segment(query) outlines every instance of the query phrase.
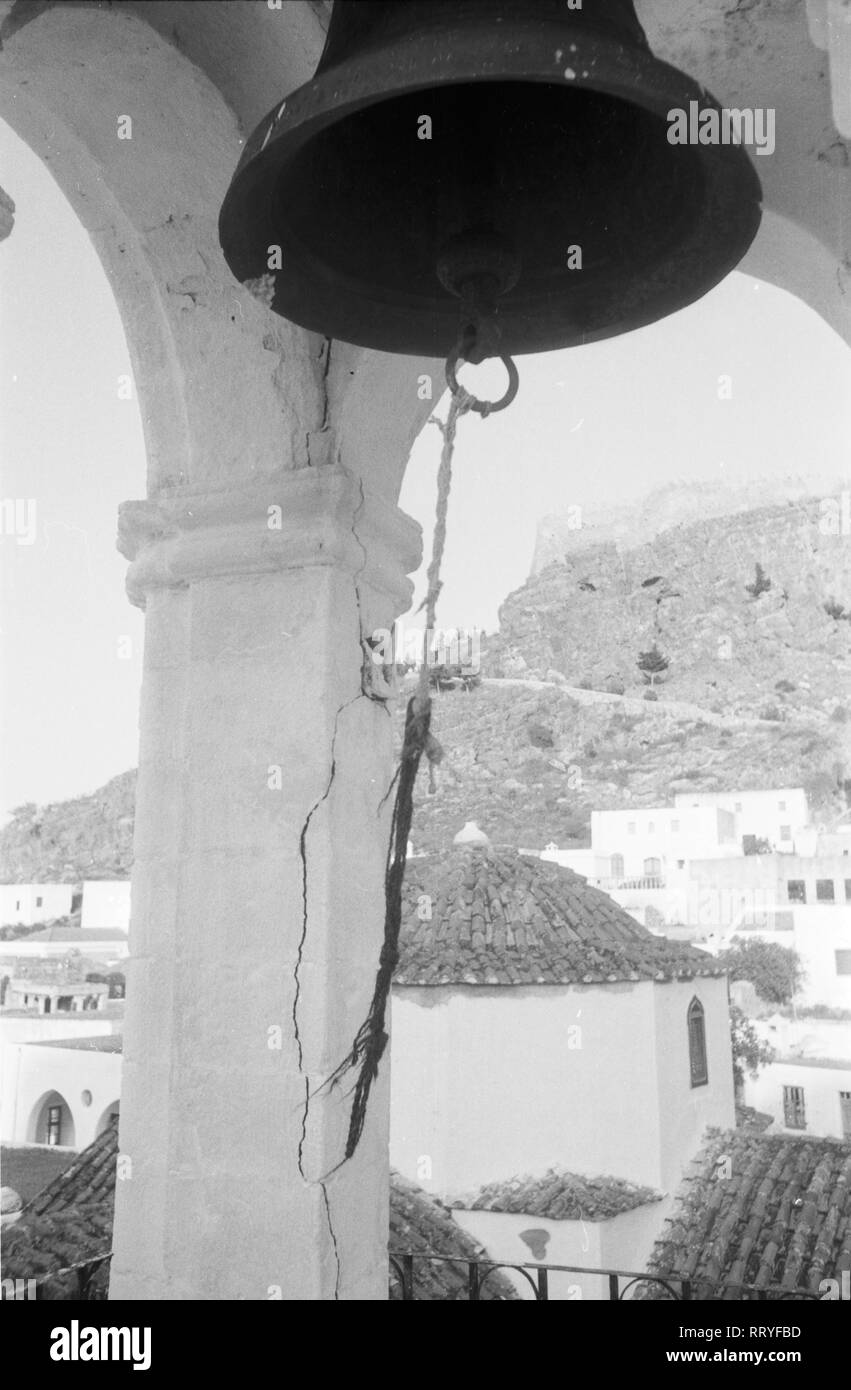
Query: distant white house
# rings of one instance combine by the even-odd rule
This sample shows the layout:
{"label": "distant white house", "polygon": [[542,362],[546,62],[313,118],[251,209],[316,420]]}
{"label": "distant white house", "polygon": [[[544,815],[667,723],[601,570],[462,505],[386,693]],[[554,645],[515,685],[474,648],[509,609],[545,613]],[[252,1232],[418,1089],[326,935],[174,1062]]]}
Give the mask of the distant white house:
{"label": "distant white house", "polygon": [[851,1140],[851,1022],[808,1018],[790,1019],[776,1015],[753,1021],[757,1032],[776,1050],[775,1060],[761,1070],[756,1078],[745,1077],[744,1102],[773,1118],[772,1131]]}
{"label": "distant white house", "polygon": [[92,1036],[7,1044],[0,1059],[0,1138],[8,1144],[40,1144],[77,1150],[83,1148],[118,1117],[121,1068],[121,1037],[112,1033]]}
{"label": "distant white house", "polygon": [[755,855],[734,862],[702,861],[689,864],[689,879],[680,920],[692,925],[713,951],[725,945],[733,935],[769,940],[794,949],[801,959],[805,977],[798,1004],[823,1005],[851,1010],[851,867],[843,856],[813,857],[782,855]]}
{"label": "distant white house", "polygon": [[0,884],[0,926],[13,925],[31,925],[70,915],[76,885],[68,883],[31,883],[27,884]]}
{"label": "distant white house", "polygon": [[591,812],[591,842],[597,865],[605,864],[608,872],[600,876],[600,887],[636,886],[665,887],[672,871],[681,870],[688,859],[740,857],[743,853],[733,813],[713,805],[684,808],[661,807]]}
{"label": "distant white house", "polygon": [[[777,788],[743,791],[679,793],[674,796],[675,807],[679,810],[702,808],[714,808],[732,815],[735,821],[735,836],[741,842],[747,837],[766,840],[773,850],[794,853],[798,847],[796,842],[809,829],[809,809],[806,795],[802,788]],[[696,855],[692,857],[712,857]]]}
{"label": "distant white house", "polygon": [[48,922],[81,911],[81,927],[95,929],[118,929],[125,932],[129,929],[131,884],[129,880],[87,880],[81,883],[0,884],[0,925],[32,925]]}
{"label": "distant white house", "polygon": [[60,1013],[86,1013],[103,1008],[108,1001],[109,987],[106,983],[67,980],[59,981],[36,980],[27,978],[12,978],[9,983],[5,1002],[9,1008],[32,1009],[41,1014]]}
{"label": "distant white house", "polygon": [[83,885],[81,928],[86,929],[117,929],[123,932],[129,932],[131,884],[129,880],[86,880]]}
{"label": "distant white house", "polygon": [[[549,1230],[548,1260],[570,1253],[574,1263],[594,1264],[591,1249],[622,1269],[648,1252],[667,1212],[665,1194],[674,1190],[709,1125],[730,1126],[735,1122],[726,977],[704,952],[653,937],[584,879],[551,863],[471,844],[409,862],[401,956],[392,992],[391,1163],[431,1192],[460,1204],[456,1216],[499,1258],[519,1258],[525,1234]],[[649,1190],[629,1211],[603,1206],[592,1242],[570,1206],[549,1199],[526,1212],[481,1210],[481,1192],[496,1182],[505,1191],[530,1176],[529,1192],[550,1191],[545,1176],[554,1165],[574,1180],[599,1178],[610,1194],[630,1183]]]}
{"label": "distant white house", "polygon": [[127,957],[129,950],[127,933],[117,929],[84,929],[80,927],[49,927],[25,937],[0,942],[0,973],[13,974],[15,961],[61,960],[74,951],[103,965],[120,962]]}

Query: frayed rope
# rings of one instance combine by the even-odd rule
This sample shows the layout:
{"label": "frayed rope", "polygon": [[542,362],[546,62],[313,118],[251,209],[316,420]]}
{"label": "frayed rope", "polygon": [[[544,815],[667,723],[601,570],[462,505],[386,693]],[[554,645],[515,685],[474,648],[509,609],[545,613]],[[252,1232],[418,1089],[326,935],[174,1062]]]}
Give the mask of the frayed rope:
{"label": "frayed rope", "polygon": [[[434,790],[434,768],[444,754],[430,731],[432,705],[429,689],[428,654],[424,646],[418,689],[408,702],[400,761],[387,795],[396,787],[385,876],[385,912],[384,937],[370,1010],[357,1033],[349,1053],[320,1089],[336,1087],[351,1073],[356,1073],[345,1153],[337,1168],[353,1156],[364,1130],[369,1095],[389,1039],[386,1027],[386,1015],[393,975],[399,959],[399,940],[402,922],[402,894],[413,808],[413,793],[423,753],[430,766],[430,790]],[[432,416],[444,436],[438,477],[436,517],[431,560],[427,573],[427,592],[421,608],[426,610],[424,645],[434,628],[436,605],[441,586],[440,571],[445,545],[447,516],[457,419],[472,408],[475,398],[460,387],[452,397],[445,424]]]}

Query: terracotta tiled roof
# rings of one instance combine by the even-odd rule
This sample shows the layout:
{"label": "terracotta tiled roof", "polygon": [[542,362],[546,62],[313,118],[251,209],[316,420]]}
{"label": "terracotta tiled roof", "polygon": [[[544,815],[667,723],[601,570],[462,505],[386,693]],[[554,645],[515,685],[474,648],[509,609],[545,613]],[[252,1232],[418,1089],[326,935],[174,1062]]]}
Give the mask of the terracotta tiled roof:
{"label": "terracotta tiled roof", "polygon": [[[391,1175],[390,1253],[397,1256],[405,1252],[420,1252],[451,1257],[453,1261],[488,1259],[485,1250],[459,1227],[448,1208],[397,1173]],[[468,1294],[468,1267],[461,1263],[435,1262],[419,1259],[414,1261],[414,1290],[416,1299],[424,1301],[466,1301]],[[497,1271],[488,1276],[480,1292],[483,1300],[509,1301],[519,1298],[510,1283]],[[396,1279],[391,1281],[391,1297],[397,1296]]]}
{"label": "terracotta tiled roof", "polygon": [[[115,1126],[109,1126],[93,1143],[74,1158],[69,1165],[26,1205],[18,1222],[4,1232],[2,1252],[3,1277],[41,1278],[77,1263],[110,1252],[112,1234],[117,1136]],[[47,1299],[67,1299],[75,1297],[75,1280],[71,1277],[47,1281],[44,1292]]]}
{"label": "terracotta tiled roof", "polygon": [[[649,1266],[650,1272],[693,1280],[697,1297],[706,1296],[705,1286],[738,1285],[817,1293],[821,1278],[841,1278],[841,1270],[851,1269],[851,1144],[830,1139],[798,1138],[734,1131],[712,1132],[682,1187],[665,1235],[656,1243]],[[722,1158],[729,1159],[729,1177],[719,1176]]]}
{"label": "terracotta tiled roof", "polygon": [[115,1125],[109,1125],[98,1138],[72,1160],[69,1166],[36,1195],[25,1208],[24,1216],[58,1215],[83,1207],[106,1206],[111,1214],[115,1188],[115,1163],[117,1155],[117,1130]]}
{"label": "terracotta tiled roof", "polygon": [[[18,1222],[4,1231],[2,1277],[38,1278],[110,1251],[111,1244],[118,1135],[115,1126],[110,1126],[26,1206]],[[467,1268],[462,1261],[486,1258],[484,1250],[456,1224],[449,1210],[416,1186],[395,1173],[391,1177],[389,1251],[395,1254],[420,1251],[448,1256],[460,1263],[415,1261],[415,1298],[424,1301],[466,1300],[467,1293]],[[504,1276],[494,1272],[482,1288],[482,1300],[514,1300],[518,1296]],[[46,1297],[64,1299],[76,1298],[74,1282],[70,1277],[45,1284]],[[391,1283],[391,1298],[397,1294],[395,1279]],[[105,1276],[98,1286],[105,1297]]]}
{"label": "terracotta tiled roof", "polygon": [[451,1206],[460,1209],[513,1213],[559,1220],[603,1221],[646,1204],[661,1201],[661,1194],[649,1188],[642,1187],[622,1179],[610,1177],[589,1177],[552,1169],[538,1177],[520,1177],[487,1184],[474,1197],[453,1199]]}
{"label": "terracotta tiled roof", "polygon": [[737,1102],[735,1106],[736,1125],[738,1129],[752,1133],[760,1133],[771,1127],[773,1123],[773,1116],[765,1112],[759,1112],[754,1108]]}
{"label": "terracotta tiled roof", "polygon": [[409,859],[405,876],[403,924],[395,983],[402,985],[507,985],[591,983],[673,979],[726,973],[711,956],[690,945],[652,935],[607,895],[567,868],[513,851],[460,846],[439,854]]}

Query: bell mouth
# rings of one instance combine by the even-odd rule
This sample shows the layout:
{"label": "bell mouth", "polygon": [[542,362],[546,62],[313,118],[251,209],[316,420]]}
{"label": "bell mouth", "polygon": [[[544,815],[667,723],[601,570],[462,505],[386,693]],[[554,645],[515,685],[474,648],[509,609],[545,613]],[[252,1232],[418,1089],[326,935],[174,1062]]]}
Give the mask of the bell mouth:
{"label": "bell mouth", "polygon": [[[282,267],[275,275],[273,309],[302,326],[363,346],[415,355],[445,356],[458,336],[458,301],[439,277],[441,250],[459,236],[492,236],[516,252],[520,273],[498,301],[504,349],[514,355],[596,341],[655,321],[701,297],[738,263],[760,224],[760,185],[742,147],[670,144],[668,111],[716,105],[703,89],[644,50],[570,30],[570,44],[535,51],[540,77],[523,45],[467,56],[468,34],[457,51],[442,34],[440,68],[451,80],[411,90],[412,48],[396,66],[384,48],[331,68],[286,101],[249,141],[223,208],[219,229],[227,260],[241,282],[266,274],[270,246],[280,246]],[[387,71],[401,90],[388,90]],[[419,137],[426,116],[430,138]]]}

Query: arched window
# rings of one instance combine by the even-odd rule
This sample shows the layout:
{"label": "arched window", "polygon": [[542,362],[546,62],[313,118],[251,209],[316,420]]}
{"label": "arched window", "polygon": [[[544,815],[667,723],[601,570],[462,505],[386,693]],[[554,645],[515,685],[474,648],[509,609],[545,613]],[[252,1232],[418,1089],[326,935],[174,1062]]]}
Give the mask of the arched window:
{"label": "arched window", "polygon": [[661,877],[661,860],[656,857],[649,857],[644,860],[644,877]]}
{"label": "arched window", "polygon": [[28,1142],[50,1146],[75,1147],[75,1127],[72,1113],[64,1097],[55,1090],[46,1094],[35,1106],[31,1116],[28,1131]]}
{"label": "arched window", "polygon": [[708,1068],[707,1063],[704,1008],[696,996],[689,1005],[687,1017],[691,1086],[694,1087],[708,1083]]}

